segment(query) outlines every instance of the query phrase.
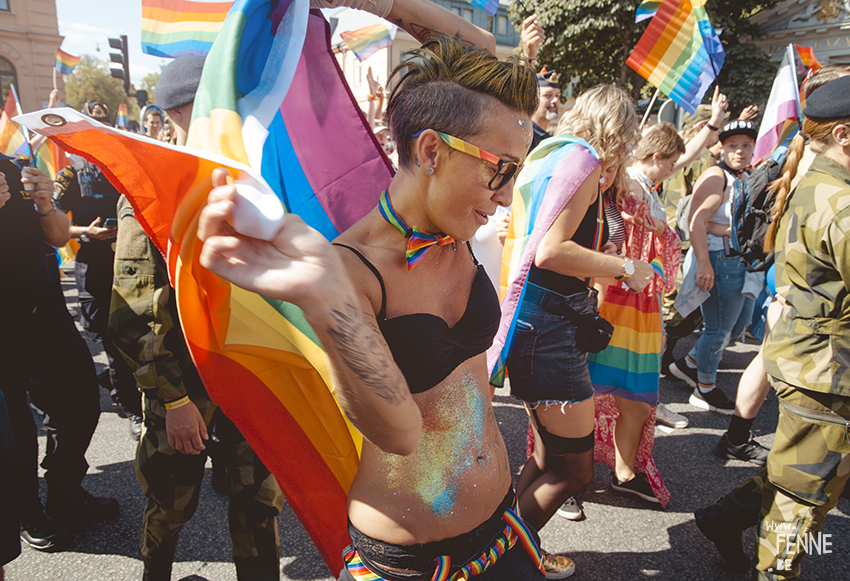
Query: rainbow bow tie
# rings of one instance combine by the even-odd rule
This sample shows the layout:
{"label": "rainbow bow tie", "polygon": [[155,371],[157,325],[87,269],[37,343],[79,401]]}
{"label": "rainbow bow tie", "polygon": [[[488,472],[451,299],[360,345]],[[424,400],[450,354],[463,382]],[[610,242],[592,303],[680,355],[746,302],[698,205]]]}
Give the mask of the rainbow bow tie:
{"label": "rainbow bow tie", "polygon": [[395,211],[389,197],[388,190],[384,190],[380,196],[379,209],[384,219],[402,233],[407,240],[406,256],[408,271],[412,270],[424,256],[427,251],[435,246],[443,246],[456,243],[452,237],[441,234],[432,235],[421,231],[415,227],[408,227]]}

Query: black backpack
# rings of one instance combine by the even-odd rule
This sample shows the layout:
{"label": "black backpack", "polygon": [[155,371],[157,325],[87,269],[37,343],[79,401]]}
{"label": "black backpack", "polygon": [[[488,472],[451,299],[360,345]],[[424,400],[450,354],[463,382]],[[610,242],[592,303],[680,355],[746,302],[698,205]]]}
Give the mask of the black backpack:
{"label": "black backpack", "polygon": [[773,263],[773,253],[766,254],[763,249],[764,240],[772,219],[773,198],[769,190],[769,184],[780,175],[781,165],[772,159],[753,170],[748,179],[736,179],[732,188],[732,230],[730,241],[732,248],[740,257],[750,272],[759,272],[768,270]]}

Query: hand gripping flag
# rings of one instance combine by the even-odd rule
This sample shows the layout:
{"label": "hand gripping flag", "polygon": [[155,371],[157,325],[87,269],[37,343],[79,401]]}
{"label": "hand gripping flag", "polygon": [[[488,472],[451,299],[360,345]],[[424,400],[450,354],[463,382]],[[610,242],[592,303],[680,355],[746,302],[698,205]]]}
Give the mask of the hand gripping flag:
{"label": "hand gripping flag", "polygon": [[690,114],[695,112],[705,93],[720,71],[725,61],[725,54],[721,43],[708,18],[704,5],[706,0],[663,0],[657,11],[626,63]]}
{"label": "hand gripping flag", "polygon": [[215,167],[228,167],[239,181],[252,179],[269,185],[284,206],[331,239],[376,206],[379,194],[390,182],[392,171],[347,86],[329,44],[330,29],[320,12],[309,13],[308,0],[237,0],[209,54],[196,99],[189,135],[190,147],[205,146],[209,153],[167,145],[104,126],[68,109],[36,112],[21,119],[73,152],[98,164],[113,184],[131,200],[140,223],[166,257],[187,343],[209,394],[237,426],[277,478],[289,502],[334,574],[342,567],[341,552],[347,543],[346,496],[358,466],[361,436],[346,420],[335,398],[324,351],[297,307],[244,291],[207,271],[198,263],[197,219],[211,187],[210,174]]}

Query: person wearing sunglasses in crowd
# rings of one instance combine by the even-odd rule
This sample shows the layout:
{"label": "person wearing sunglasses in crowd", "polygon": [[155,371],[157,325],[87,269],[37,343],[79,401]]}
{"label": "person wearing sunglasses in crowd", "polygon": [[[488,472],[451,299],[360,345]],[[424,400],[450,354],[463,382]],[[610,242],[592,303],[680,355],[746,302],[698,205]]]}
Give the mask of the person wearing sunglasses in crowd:
{"label": "person wearing sunglasses in crowd", "polygon": [[[233,283],[266,296],[298,304],[319,337],[331,364],[336,391],[345,413],[364,436],[361,461],[348,498],[349,530],[353,543],[345,552],[340,579],[445,579],[465,569],[477,579],[531,580],[543,578],[541,558],[533,533],[518,516],[507,454],[492,408],[485,355],[499,324],[498,296],[466,243],[497,208],[509,204],[514,177],[527,153],[532,135],[530,117],[538,101],[534,73],[519,59],[500,61],[485,51],[466,48],[453,39],[441,38],[411,52],[393,74],[397,79],[389,99],[387,117],[399,150],[399,169],[377,207],[339,237],[334,247],[295,216],[287,216],[273,241],[263,242],[237,234],[228,224],[237,194],[220,169],[199,223],[203,265]],[[561,577],[572,573],[573,562],[560,557]]]}

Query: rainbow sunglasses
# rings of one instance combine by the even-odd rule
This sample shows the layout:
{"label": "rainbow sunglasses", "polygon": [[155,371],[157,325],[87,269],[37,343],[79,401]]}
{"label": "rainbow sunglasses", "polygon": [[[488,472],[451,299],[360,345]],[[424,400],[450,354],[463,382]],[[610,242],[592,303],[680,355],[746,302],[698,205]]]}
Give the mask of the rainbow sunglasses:
{"label": "rainbow sunglasses", "polygon": [[[496,172],[489,182],[487,187],[491,190],[496,191],[502,188],[516,176],[523,169],[524,161],[518,164],[515,162],[501,159],[497,156],[463,140],[454,136],[435,130],[434,130],[445,142],[449,147],[497,166]],[[418,137],[426,130],[424,129],[412,134],[412,137]]]}

